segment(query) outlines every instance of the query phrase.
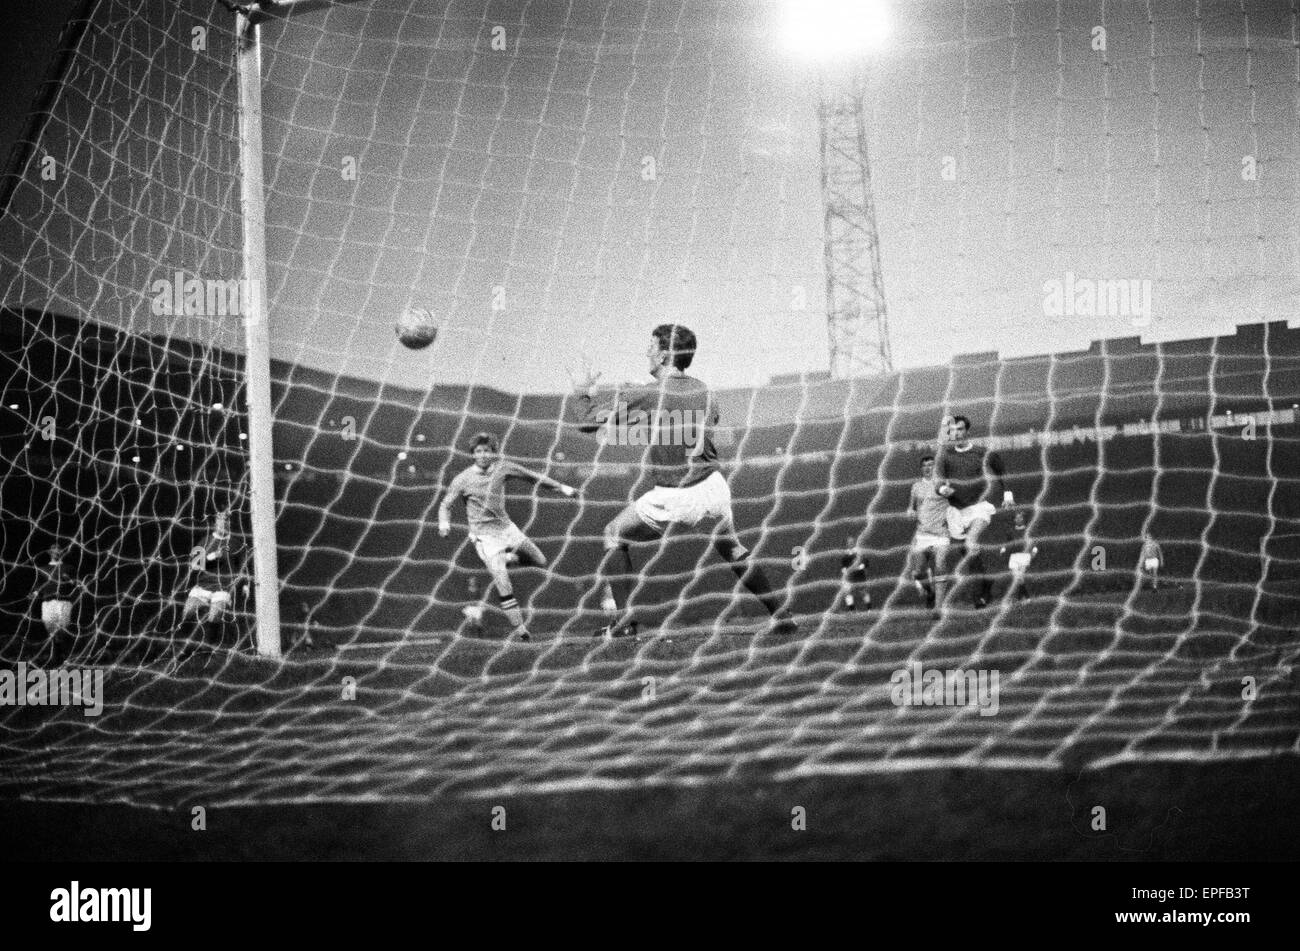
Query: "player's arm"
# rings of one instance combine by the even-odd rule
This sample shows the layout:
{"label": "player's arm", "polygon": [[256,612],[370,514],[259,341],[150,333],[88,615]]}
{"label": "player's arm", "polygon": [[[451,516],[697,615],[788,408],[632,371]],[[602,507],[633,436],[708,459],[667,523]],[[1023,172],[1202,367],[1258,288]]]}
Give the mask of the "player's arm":
{"label": "player's arm", "polygon": [[946,498],[950,497],[954,491],[950,484],[950,476],[947,450],[950,427],[952,423],[952,416],[945,415],[940,424],[936,439],[935,458],[936,492]]}
{"label": "player's arm", "polygon": [[1001,457],[996,451],[990,450],[985,455],[985,465],[989,486],[989,491],[995,498],[1000,494],[1002,508],[1008,508],[1014,506],[1014,497],[1012,492],[1005,487],[1005,466]]}
{"label": "player's arm", "polygon": [[657,405],[657,392],[645,387],[626,385],[601,393],[597,386],[601,373],[592,373],[584,359],[582,369],[576,373],[570,371],[570,379],[573,385],[578,419],[578,431],[588,434],[598,432],[621,407],[629,414],[634,410],[653,410]]}
{"label": "player's arm", "polygon": [[571,497],[576,493],[576,489],[549,477],[542,473],[534,471],[513,462],[504,462],[505,478],[518,478],[550,489],[567,497]]}
{"label": "player's arm", "polygon": [[598,431],[612,413],[617,393],[602,399],[598,390],[597,383],[602,374],[598,372],[593,373],[584,356],[580,370],[569,370],[569,376],[574,392],[578,421],[577,427],[580,432],[591,434]]}
{"label": "player's arm", "polygon": [[441,537],[447,537],[451,530],[451,505],[461,495],[462,483],[461,476],[457,475],[448,488],[440,504],[438,512],[439,533]]}

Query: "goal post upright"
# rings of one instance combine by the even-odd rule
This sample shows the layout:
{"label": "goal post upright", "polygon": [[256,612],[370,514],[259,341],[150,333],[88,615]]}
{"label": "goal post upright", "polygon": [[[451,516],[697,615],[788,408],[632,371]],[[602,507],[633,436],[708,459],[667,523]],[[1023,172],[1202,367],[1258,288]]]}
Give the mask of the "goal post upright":
{"label": "goal post upright", "polygon": [[248,466],[256,616],[256,648],[259,655],[275,658],[281,655],[278,569],[275,526],[274,459],[272,439],[271,365],[266,276],[265,209],[263,182],[260,33],[257,14],[236,9],[236,32],[239,84],[240,174],[244,276],[247,292],[243,315],[245,334],[245,392],[247,404]]}

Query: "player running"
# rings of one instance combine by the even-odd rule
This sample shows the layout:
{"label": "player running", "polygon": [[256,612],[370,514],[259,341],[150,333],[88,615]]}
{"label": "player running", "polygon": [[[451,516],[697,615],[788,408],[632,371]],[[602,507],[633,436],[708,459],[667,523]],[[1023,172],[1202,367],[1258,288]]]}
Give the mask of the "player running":
{"label": "player running", "polygon": [[908,511],[916,519],[916,527],[907,565],[908,572],[914,586],[924,599],[927,608],[932,609],[944,600],[946,587],[945,570],[950,540],[947,522],[949,499],[939,492],[939,485],[935,476],[935,456],[926,454],[921,461],[921,476],[912,483]]}
{"label": "player running", "polygon": [[644,385],[624,385],[597,401],[596,375],[585,367],[580,378],[571,376],[577,396],[580,432],[595,433],[608,421],[629,430],[617,434],[630,444],[647,446],[644,462],[655,486],[621,511],[604,529],[605,554],[597,574],[605,588],[602,604],[614,619],[598,633],[608,637],[637,636],[638,623],[629,610],[634,581],[629,542],[661,540],[669,526],[711,527],[713,547],[773,618],[774,633],[795,634],[797,626],[772,589],[764,572],[737,537],[732,514],[730,486],[719,471],[717,453],[708,432],[720,416],[705,383],[686,374],[698,349],[695,334],[682,325],[662,324],[653,329],[646,354],[652,381]]}
{"label": "player running", "polygon": [[940,493],[948,499],[947,524],[950,539],[964,542],[966,549],[960,576],[973,576],[978,583],[975,608],[988,606],[993,584],[987,575],[980,540],[997,510],[991,499],[1000,496],[1003,509],[1014,506],[1014,496],[1004,485],[1005,469],[999,453],[974,444],[970,437],[970,420],[964,416],[945,417],[939,429],[939,445],[935,467]]}
{"label": "player running", "polygon": [[469,534],[478,555],[492,576],[502,609],[513,626],[509,636],[522,641],[531,640],[514,592],[508,569],[512,565],[545,567],[547,559],[538,547],[516,526],[507,513],[505,502],[505,484],[507,479],[514,478],[545,486],[567,497],[574,497],[576,489],[499,456],[499,444],[495,436],[486,432],[475,435],[469,443],[474,462],[453,479],[439,508],[439,534],[446,538],[451,532],[451,505],[461,497],[465,498]]}

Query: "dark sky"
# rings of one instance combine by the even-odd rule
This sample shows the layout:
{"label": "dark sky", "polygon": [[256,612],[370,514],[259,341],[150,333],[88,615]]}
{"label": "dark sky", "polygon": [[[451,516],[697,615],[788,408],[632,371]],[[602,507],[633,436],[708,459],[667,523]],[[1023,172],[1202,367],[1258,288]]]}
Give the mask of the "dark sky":
{"label": "dark sky", "polygon": [[6,28],[0,32],[0,80],[5,91],[0,103],[0,151],[7,163],[11,147],[22,131],[29,109],[50,64],[62,26],[78,0],[43,0],[39,3],[10,4],[5,16]]}
{"label": "dark sky", "polygon": [[[780,52],[772,4],[719,0],[534,0],[530,3],[373,0],[265,28],[265,147],[272,338],[276,355],[335,371],[409,384],[478,382],[513,390],[553,391],[566,385],[563,367],[584,350],[611,380],[639,376],[648,328],[666,319],[687,322],[702,338],[697,371],[716,385],[745,385],[827,364],[815,74]],[[871,64],[868,123],[885,288],[898,364],[940,363],[956,353],[998,349],[1005,355],[1084,348],[1097,337],[1176,338],[1230,332],[1238,322],[1296,318],[1300,305],[1300,57],[1296,2],[895,2],[895,39]],[[93,33],[43,148],[68,160],[69,175],[57,188],[31,183],[0,230],[0,255],[20,273],[0,280],[4,301],[79,310],[98,319],[240,345],[231,321],[151,317],[149,288],[175,271],[219,280],[239,273],[237,145],[228,15],[214,3],[105,2],[106,28]],[[1073,279],[1120,281],[1151,289],[1151,322],[1116,313],[1051,313],[1044,298]],[[392,322],[407,304],[431,308],[444,325],[436,346],[414,355],[394,344]],[[208,49],[197,55],[186,44],[195,24],[209,28]],[[493,27],[505,30],[506,50],[493,49]],[[1097,27],[1106,29],[1106,51],[1092,48]]]}

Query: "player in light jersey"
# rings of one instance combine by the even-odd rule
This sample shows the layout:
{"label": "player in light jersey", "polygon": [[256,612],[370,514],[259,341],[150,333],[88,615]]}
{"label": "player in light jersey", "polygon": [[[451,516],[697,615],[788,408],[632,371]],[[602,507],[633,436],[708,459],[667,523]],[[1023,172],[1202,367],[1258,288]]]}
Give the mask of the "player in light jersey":
{"label": "player in light jersey", "polygon": [[451,504],[461,498],[465,498],[469,535],[479,556],[491,575],[503,610],[513,626],[510,636],[526,642],[530,637],[508,573],[511,565],[543,567],[548,563],[545,554],[510,520],[505,503],[505,484],[507,479],[514,478],[545,486],[567,497],[575,496],[576,489],[499,456],[499,443],[491,433],[478,433],[469,443],[474,462],[452,480],[439,508],[439,534],[446,538],[451,532]]}
{"label": "player in light jersey", "polygon": [[592,433],[611,422],[615,441],[646,446],[643,465],[654,480],[654,487],[631,503],[605,527],[604,538],[605,555],[597,574],[604,584],[602,605],[614,619],[598,633],[608,637],[636,636],[638,625],[629,608],[635,578],[628,543],[661,539],[669,526],[710,527],[715,550],[773,617],[773,632],[795,634],[797,626],[735,532],[729,485],[719,470],[717,452],[708,433],[720,417],[705,383],[687,374],[698,347],[694,333],[682,325],[662,324],[653,329],[646,354],[652,381],[643,385],[625,385],[597,400],[598,374],[585,368],[580,377],[573,377],[581,432]]}
{"label": "player in light jersey", "polygon": [[1014,506],[1014,496],[1004,485],[1005,468],[999,454],[973,443],[970,437],[970,421],[964,416],[945,417],[939,429],[939,445],[935,468],[940,493],[948,499],[947,521],[950,539],[963,541],[967,547],[961,574],[976,578],[978,588],[974,603],[977,608],[985,607],[990,599],[992,584],[986,573],[981,542],[981,538],[997,510],[992,500],[1000,496],[1003,509]]}
{"label": "player in light jersey", "polygon": [[938,491],[939,486],[935,478],[935,457],[927,454],[921,461],[921,476],[912,483],[908,511],[916,520],[916,528],[908,561],[908,571],[914,585],[925,600],[927,607],[933,609],[945,596],[945,568],[950,541],[947,522],[948,499]]}

